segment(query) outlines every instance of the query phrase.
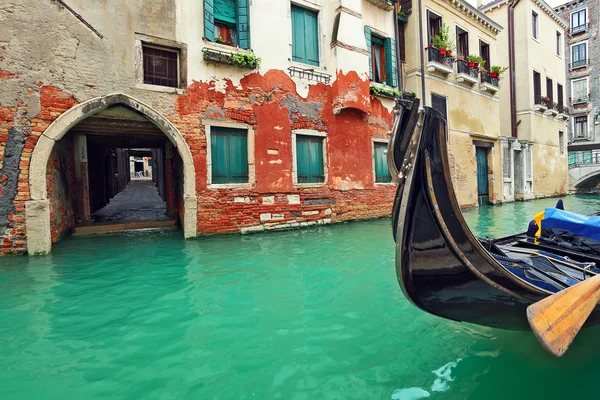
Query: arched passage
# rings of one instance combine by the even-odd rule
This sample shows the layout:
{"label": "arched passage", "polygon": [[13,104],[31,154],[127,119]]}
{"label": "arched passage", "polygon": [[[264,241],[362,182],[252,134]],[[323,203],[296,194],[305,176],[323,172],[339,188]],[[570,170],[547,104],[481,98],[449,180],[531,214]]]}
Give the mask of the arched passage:
{"label": "arched passage", "polygon": [[50,208],[47,191],[47,167],[50,156],[56,142],[60,140],[70,129],[83,120],[113,106],[121,105],[129,108],[144,116],[163,132],[176,149],[183,162],[183,192],[184,224],[183,228],[185,238],[195,237],[197,233],[197,202],[195,186],[195,169],[191,152],[184,138],[175,126],[166,118],[149,106],[123,93],[117,93],[88,100],[72,108],[57,118],[41,135],[32,154],[30,162],[29,180],[31,200],[26,202],[27,249],[29,254],[44,254],[49,252],[52,246],[50,224]]}

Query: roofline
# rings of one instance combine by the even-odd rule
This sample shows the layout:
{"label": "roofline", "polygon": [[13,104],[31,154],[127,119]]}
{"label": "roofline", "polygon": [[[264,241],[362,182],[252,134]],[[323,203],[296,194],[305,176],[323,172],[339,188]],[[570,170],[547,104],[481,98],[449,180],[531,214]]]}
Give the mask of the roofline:
{"label": "roofline", "polygon": [[497,34],[499,31],[503,30],[503,27],[488,17],[482,12],[473,6],[465,0],[445,0],[455,7],[467,12],[469,16],[473,15],[475,18],[480,20],[479,22],[493,31]]}
{"label": "roofline", "polygon": [[[567,29],[568,25],[566,21],[551,7],[543,0],[530,0],[544,10],[551,16],[553,20],[559,24],[563,29]],[[504,5],[509,3],[509,0],[496,0],[479,8],[480,12],[486,12],[497,7],[500,7]],[[576,1],[581,1],[579,0],[573,0]]]}
{"label": "roofline", "polygon": [[572,0],[554,7],[554,10],[557,12],[562,9],[569,9],[573,6],[582,5],[588,6],[586,5],[591,1],[587,0]]}

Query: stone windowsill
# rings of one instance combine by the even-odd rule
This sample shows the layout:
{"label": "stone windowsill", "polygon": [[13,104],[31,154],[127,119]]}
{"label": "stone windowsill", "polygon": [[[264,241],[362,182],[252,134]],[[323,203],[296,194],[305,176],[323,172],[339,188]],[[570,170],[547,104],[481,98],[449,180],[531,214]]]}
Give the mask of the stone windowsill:
{"label": "stone windowsill", "polygon": [[252,183],[230,183],[218,184],[214,184],[210,183],[212,184],[208,184],[208,189],[214,189],[212,190],[223,189],[246,188],[252,188]]}
{"label": "stone windowsill", "polygon": [[180,94],[184,94],[185,90],[184,89],[165,86],[155,85],[140,83],[136,83],[136,88],[138,89],[152,91],[165,93]]}

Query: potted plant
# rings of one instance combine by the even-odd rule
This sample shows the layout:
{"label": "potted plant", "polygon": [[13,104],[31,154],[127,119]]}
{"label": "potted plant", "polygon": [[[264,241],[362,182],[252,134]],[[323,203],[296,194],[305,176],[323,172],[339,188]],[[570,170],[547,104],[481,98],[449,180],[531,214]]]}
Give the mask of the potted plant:
{"label": "potted plant", "polygon": [[408,19],[406,14],[400,10],[398,10],[397,14],[398,20],[404,22],[408,22]]}
{"label": "potted plant", "polygon": [[509,68],[507,67],[503,67],[495,65],[494,64],[491,68],[490,77],[493,78],[497,78]]}
{"label": "potted plant", "polygon": [[479,69],[479,66],[485,63],[485,61],[481,56],[477,56],[469,55],[468,57],[467,55],[468,65],[471,68]]}
{"label": "potted plant", "polygon": [[445,23],[443,23],[438,34],[433,37],[432,40],[431,46],[438,49],[440,55],[446,56],[450,57],[454,48],[454,40],[450,34],[450,30],[449,26]]}

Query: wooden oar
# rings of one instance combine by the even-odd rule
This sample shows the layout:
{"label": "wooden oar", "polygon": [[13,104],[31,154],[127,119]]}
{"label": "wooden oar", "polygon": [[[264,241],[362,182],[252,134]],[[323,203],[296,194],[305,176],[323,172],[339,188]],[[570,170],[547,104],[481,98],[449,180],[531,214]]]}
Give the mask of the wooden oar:
{"label": "wooden oar", "polygon": [[527,318],[534,333],[544,348],[552,355],[559,357],[565,353],[580,329],[600,300],[600,275],[596,275],[546,298],[532,305],[527,308]]}

